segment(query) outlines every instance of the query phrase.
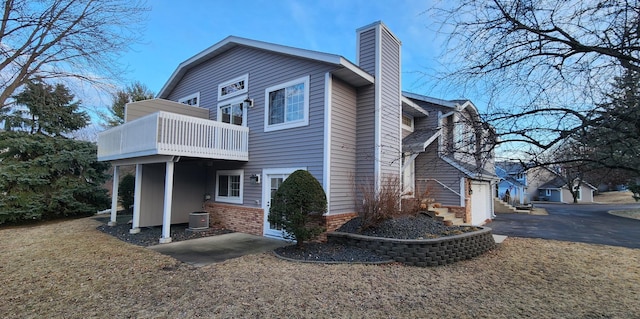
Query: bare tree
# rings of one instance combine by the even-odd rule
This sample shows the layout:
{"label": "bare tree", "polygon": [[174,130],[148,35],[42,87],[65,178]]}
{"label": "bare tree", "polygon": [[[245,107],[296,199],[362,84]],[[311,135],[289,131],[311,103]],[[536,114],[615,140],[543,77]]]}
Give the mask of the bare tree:
{"label": "bare tree", "polygon": [[3,58],[0,62],[0,109],[6,107],[15,91],[29,80],[37,77],[41,79],[56,78],[73,78],[97,84],[107,82],[111,79],[116,79],[122,68],[118,61],[119,54],[128,49],[139,40],[147,8],[141,1],[117,0],[45,0],[41,1],[19,0],[4,0],[2,7],[2,16],[0,22],[0,54]]}
{"label": "bare tree", "polygon": [[[452,71],[441,76],[463,88],[481,90],[489,102],[489,108],[484,118],[495,127],[501,143],[517,148],[521,156],[536,157],[545,152],[549,152],[565,140],[582,136],[603,117],[601,105],[616,79],[628,71],[640,71],[640,2],[619,0],[570,1],[538,0],[465,0],[453,5],[444,5],[431,11],[439,26],[439,30],[448,36],[447,49],[443,56]],[[625,167],[616,167],[639,173],[636,164]],[[546,156],[551,159],[558,157]]]}

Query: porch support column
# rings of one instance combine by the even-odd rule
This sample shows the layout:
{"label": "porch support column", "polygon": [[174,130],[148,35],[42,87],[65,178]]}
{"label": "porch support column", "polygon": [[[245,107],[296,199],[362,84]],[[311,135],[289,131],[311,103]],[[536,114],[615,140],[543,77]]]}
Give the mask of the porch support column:
{"label": "porch support column", "polygon": [[174,168],[174,163],[175,162],[171,161],[166,162],[165,185],[164,204],[163,215],[163,219],[162,236],[159,241],[161,244],[166,243],[170,243],[172,240],[170,236],[171,212],[172,203]]}
{"label": "porch support column", "polygon": [[116,221],[117,214],[118,198],[119,176],[119,167],[116,165],[114,165],[113,176],[112,194],[111,209],[110,220],[107,225],[110,226],[114,226],[117,224]]}
{"label": "porch support column", "polygon": [[130,230],[130,234],[135,234],[140,232],[139,223],[140,225],[140,209],[141,199],[142,177],[142,164],[136,164],[135,178],[134,199],[133,217],[132,222],[132,227]]}

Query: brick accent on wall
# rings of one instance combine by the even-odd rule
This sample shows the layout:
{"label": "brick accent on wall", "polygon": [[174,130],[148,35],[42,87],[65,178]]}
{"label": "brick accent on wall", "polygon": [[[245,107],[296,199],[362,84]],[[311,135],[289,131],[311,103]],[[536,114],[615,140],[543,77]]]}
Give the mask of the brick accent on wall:
{"label": "brick accent on wall", "polygon": [[[210,214],[210,224],[218,224],[223,227],[230,230],[261,236],[263,235],[264,221],[264,210],[260,208],[256,208],[236,205],[218,203],[214,202],[205,203],[205,210]],[[327,229],[327,232],[333,231],[338,228],[351,219],[358,216],[356,212],[339,214],[322,216],[322,221],[318,224]],[[327,236],[323,233],[319,239],[324,242]]]}
{"label": "brick accent on wall", "polygon": [[205,209],[210,215],[210,223],[218,223],[223,227],[230,230],[261,236],[263,235],[264,221],[264,209],[258,208],[211,202],[205,203]]}
{"label": "brick accent on wall", "polygon": [[359,215],[355,212],[350,212],[352,213],[347,213],[331,215],[325,215],[324,218],[324,227],[326,228],[327,232],[330,232],[335,230],[350,220],[358,216]]}

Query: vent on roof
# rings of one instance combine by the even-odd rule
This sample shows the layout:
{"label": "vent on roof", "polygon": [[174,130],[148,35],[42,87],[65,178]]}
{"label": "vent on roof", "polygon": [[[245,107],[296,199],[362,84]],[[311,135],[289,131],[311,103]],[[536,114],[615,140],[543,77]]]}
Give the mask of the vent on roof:
{"label": "vent on roof", "polygon": [[189,216],[189,230],[205,230],[209,228],[209,213],[205,212],[192,212]]}

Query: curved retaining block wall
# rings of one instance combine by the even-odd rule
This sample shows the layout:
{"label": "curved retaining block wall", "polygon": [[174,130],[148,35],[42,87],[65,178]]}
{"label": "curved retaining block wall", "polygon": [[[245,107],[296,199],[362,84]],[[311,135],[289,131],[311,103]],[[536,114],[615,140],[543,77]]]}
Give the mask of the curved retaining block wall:
{"label": "curved retaining block wall", "polygon": [[477,227],[481,230],[458,235],[429,239],[412,240],[408,239],[397,239],[366,236],[357,234],[340,232],[332,232],[327,234],[328,242],[354,246],[370,249],[381,255],[402,263],[409,265],[422,267],[444,265],[458,261],[473,258],[493,248],[495,244],[490,227]]}

